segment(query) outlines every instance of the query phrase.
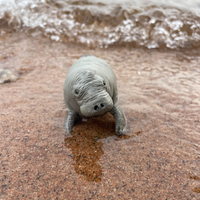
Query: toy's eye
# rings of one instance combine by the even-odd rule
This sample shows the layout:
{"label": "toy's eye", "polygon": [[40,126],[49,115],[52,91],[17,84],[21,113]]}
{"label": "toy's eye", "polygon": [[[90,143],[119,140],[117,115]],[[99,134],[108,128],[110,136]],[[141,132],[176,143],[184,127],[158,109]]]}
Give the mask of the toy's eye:
{"label": "toy's eye", "polygon": [[75,94],[78,95],[79,92],[76,88],[75,90]]}
{"label": "toy's eye", "polygon": [[106,85],[105,81],[103,81],[103,84]]}

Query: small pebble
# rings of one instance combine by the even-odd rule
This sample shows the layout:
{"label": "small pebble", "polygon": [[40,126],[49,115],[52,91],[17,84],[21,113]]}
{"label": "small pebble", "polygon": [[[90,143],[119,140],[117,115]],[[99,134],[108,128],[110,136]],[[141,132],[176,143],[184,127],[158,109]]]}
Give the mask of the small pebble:
{"label": "small pebble", "polygon": [[13,82],[17,80],[17,77],[14,75],[13,74],[10,70],[0,69],[0,84],[6,83]]}

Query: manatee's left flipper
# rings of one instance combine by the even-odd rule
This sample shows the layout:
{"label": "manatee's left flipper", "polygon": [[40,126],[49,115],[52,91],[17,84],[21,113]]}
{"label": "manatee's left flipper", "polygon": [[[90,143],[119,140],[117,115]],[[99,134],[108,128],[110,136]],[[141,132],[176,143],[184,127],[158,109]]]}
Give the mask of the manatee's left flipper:
{"label": "manatee's left flipper", "polygon": [[124,115],[121,109],[117,103],[115,103],[111,111],[109,112],[114,116],[115,120],[115,131],[117,135],[123,135],[125,130],[124,131],[126,124],[126,120]]}
{"label": "manatee's left flipper", "polygon": [[79,115],[75,112],[71,110],[69,110],[68,113],[68,115],[65,121],[65,125],[66,133],[70,133],[72,131],[73,125],[74,125],[76,120],[77,120],[78,116]]}

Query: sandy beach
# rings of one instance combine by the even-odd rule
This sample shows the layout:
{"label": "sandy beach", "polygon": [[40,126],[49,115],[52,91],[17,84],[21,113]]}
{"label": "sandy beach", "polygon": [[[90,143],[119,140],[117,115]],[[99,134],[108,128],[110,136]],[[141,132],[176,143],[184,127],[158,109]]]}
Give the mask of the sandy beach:
{"label": "sandy beach", "polygon": [[[185,200],[200,199],[199,189],[200,185],[200,129],[200,58],[197,51],[191,52],[169,51],[161,52],[154,50],[150,51],[139,49],[114,48],[106,49],[91,49],[69,43],[58,43],[42,37],[34,38],[21,33],[13,33],[0,36],[0,68],[11,70],[19,78],[17,81],[0,85],[0,184],[1,188],[0,195],[0,200],[27,199],[67,199],[71,200],[108,199],[112,200],[148,199],[163,200],[180,199]],[[115,134],[113,117],[109,114],[99,117],[84,120],[80,119],[74,127],[72,134],[66,135],[64,128],[64,121],[67,115],[67,108],[64,103],[63,86],[65,78],[70,66],[81,56],[89,53],[106,60],[111,66],[116,74],[119,94],[119,103],[124,112],[127,119],[127,130],[125,136],[119,137]]]}

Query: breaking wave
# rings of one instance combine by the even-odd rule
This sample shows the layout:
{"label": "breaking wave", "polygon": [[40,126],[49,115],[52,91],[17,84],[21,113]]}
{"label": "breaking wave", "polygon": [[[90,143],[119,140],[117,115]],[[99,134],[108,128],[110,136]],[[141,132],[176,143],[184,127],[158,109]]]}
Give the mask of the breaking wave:
{"label": "breaking wave", "polygon": [[128,0],[124,1],[104,0],[99,1],[95,0],[91,1],[61,0],[0,0],[0,33],[1,35],[5,24],[9,25],[13,30],[26,32],[34,37],[41,35],[48,37],[53,40],[63,42],[68,41],[86,45],[90,47],[95,47],[106,48],[112,46],[145,47],[150,49],[155,48],[164,48],[175,49],[200,47],[200,4],[196,1],[179,1],[178,3],[168,2],[168,4],[161,1],[138,1]]}

